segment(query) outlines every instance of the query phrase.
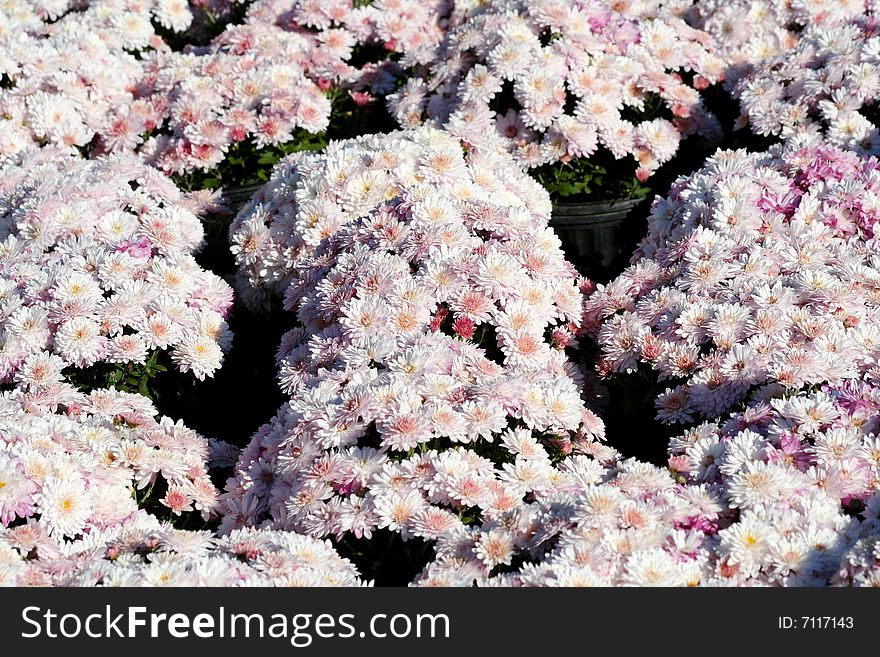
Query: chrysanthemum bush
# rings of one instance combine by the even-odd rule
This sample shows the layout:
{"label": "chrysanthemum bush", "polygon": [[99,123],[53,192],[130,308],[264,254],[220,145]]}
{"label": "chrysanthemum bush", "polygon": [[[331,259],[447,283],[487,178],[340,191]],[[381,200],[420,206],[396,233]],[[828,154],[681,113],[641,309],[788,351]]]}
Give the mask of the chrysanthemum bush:
{"label": "chrysanthemum bush", "polygon": [[[290,156],[275,167],[267,184],[260,188],[233,221],[230,231],[231,248],[237,264],[237,286],[240,296],[253,308],[266,304],[272,296],[284,297],[298,269],[323,241],[347,224],[370,214],[404,189],[423,182],[426,186],[435,183],[452,192],[449,202],[441,204],[439,219],[452,217],[446,209],[453,200],[466,200],[469,193],[499,193],[498,203],[535,207],[542,213],[550,212],[545,193],[531,180],[514,170],[493,169],[494,165],[509,164],[509,160],[488,154],[484,157],[470,156],[474,166],[468,165],[458,140],[438,130],[425,128],[334,142],[320,153],[300,153]],[[439,235],[443,242],[467,237],[456,231],[449,236]],[[397,230],[390,232],[389,239],[397,238]],[[505,184],[514,179],[520,186]]]}
{"label": "chrysanthemum bush", "polygon": [[[378,530],[391,530],[407,542],[430,544],[415,585],[812,585],[868,583],[876,567],[865,555],[874,541],[877,477],[870,388],[849,379],[871,368],[872,358],[841,358],[842,338],[807,346],[794,330],[811,316],[789,320],[793,344],[773,344],[782,355],[812,348],[826,356],[814,378],[788,380],[774,371],[736,391],[758,390],[751,409],[724,422],[725,438],[718,438],[707,423],[673,440],[668,468],[623,459],[618,451],[595,440],[603,430],[575,394],[568,398],[572,421],[565,421],[554,379],[530,376],[538,362],[524,363],[510,341],[507,314],[523,282],[504,290],[480,277],[495,246],[535,244],[542,231],[522,219],[522,233],[508,236],[510,207],[474,212],[473,204],[486,204],[474,190],[451,202],[459,185],[408,166],[409,182],[390,176],[372,189],[375,200],[330,225],[316,225],[342,197],[329,180],[342,187],[379,161],[387,177],[389,163],[375,154],[383,140],[405,154],[403,143],[462,157],[454,138],[426,129],[340,144],[323,155],[300,156],[279,166],[270,182],[237,219],[233,237],[252,284],[283,296],[300,321],[279,349],[279,381],[292,400],[246,447],[224,494],[221,532],[256,524],[336,539],[350,551],[353,538],[372,539]],[[850,223],[820,219],[845,205],[836,192],[835,180],[870,182],[875,163],[819,143],[766,154],[721,153],[699,174],[679,182],[670,200],[658,202],[642,257],[669,252],[673,262],[634,269],[587,302],[586,322],[595,329],[603,313],[634,305],[625,292],[647,292],[665,268],[667,283],[683,275],[684,252],[713,227],[718,234],[711,244],[733,242],[747,273],[778,278],[753,285],[783,298],[789,280],[778,256],[771,259],[752,243],[796,252],[799,264],[859,271],[856,299],[826,311],[815,289],[809,303],[825,313],[809,326],[826,326],[835,311],[843,327],[869,331],[872,277],[841,255],[864,247],[873,222],[868,215],[853,216]],[[829,412],[806,387],[830,380],[843,412]],[[482,322],[457,297],[487,292],[494,308]],[[716,419],[739,400],[707,394],[714,406],[698,410]],[[802,420],[785,426],[791,435],[761,425],[775,411]],[[458,247],[472,264],[444,267],[440,288],[431,266],[456,257]],[[571,342],[550,324],[541,330],[550,349]],[[850,425],[849,456],[840,457],[834,429]],[[426,234],[446,234],[462,220],[467,231],[433,245]],[[496,165],[491,170],[510,171],[511,192],[527,188],[527,178]],[[738,222],[730,210],[711,212],[734,189]],[[703,209],[669,209],[676,200],[700,198]],[[301,202],[320,197],[322,212],[301,215]],[[460,160],[474,175],[485,154]],[[546,308],[534,306],[520,319],[547,317]],[[539,216],[541,204],[535,196],[526,207]],[[606,336],[629,335],[617,323]],[[831,443],[812,429],[831,429]],[[553,378],[575,370],[565,362]],[[280,246],[286,232],[298,237]],[[534,413],[543,406],[556,416]],[[738,269],[729,281],[746,278]]]}
{"label": "chrysanthemum bush", "polygon": [[519,0],[491,2],[448,32],[427,77],[415,76],[388,98],[391,111],[403,125],[415,125],[427,116],[473,147],[509,150],[521,166],[535,169],[535,175],[554,195],[592,197],[634,194],[641,182],[676,154],[681,140],[692,133],[711,138],[719,137],[719,122],[705,109],[699,90],[721,78],[724,64],[714,55],[711,38],[657,3],[638,4],[619,11],[602,2]]}
{"label": "chrysanthemum bush", "polygon": [[191,26],[193,17],[187,0],[105,0],[44,2],[7,2],[0,12],[0,72],[3,82],[0,94],[0,160],[13,155],[27,145],[46,143],[98,153],[135,147],[149,126],[132,108],[137,86],[144,76],[143,58],[147,52],[169,50],[157,31],[160,27],[171,33],[185,30]]}
{"label": "chrysanthemum bush", "polygon": [[[228,170],[193,183],[240,184],[261,165],[266,169],[290,149],[316,148],[326,143],[324,131],[359,132],[364,107],[394,88],[396,76],[428,59],[443,32],[448,3],[387,2],[356,8],[350,2],[330,3],[287,1],[258,2],[248,6],[244,25],[231,25],[203,47],[175,34],[193,26],[193,11],[202,16],[228,13],[242,4],[227,0],[212,3],[172,0],[145,2],[102,0],[92,2],[8,9],[6,28],[0,32],[0,71],[5,77],[0,103],[4,118],[0,128],[0,154],[6,158],[30,143],[76,147],[86,154],[138,150],[149,163],[174,174],[214,169],[229,157]],[[181,42],[182,52],[173,51],[156,30]]]}
{"label": "chrysanthemum bush", "polygon": [[664,468],[627,459],[597,474],[593,482],[580,479],[575,489],[561,492],[540,503],[524,503],[512,511],[477,528],[448,532],[437,543],[438,558],[414,581],[417,586],[625,586],[791,586],[868,583],[877,566],[867,553],[876,538],[876,517],[861,521],[842,512],[838,501],[806,477],[790,473],[785,466],[770,465],[759,472],[796,495],[786,498],[777,494],[740,500],[736,496],[763,463],[750,461],[740,472],[712,485],[680,484]]}
{"label": "chrysanthemum bush", "polygon": [[627,459],[609,463],[577,463],[581,456],[561,462],[558,493],[542,503],[525,503],[479,526],[447,532],[436,542],[437,559],[415,580],[418,585],[444,586],[473,584],[511,586],[628,585],[777,586],[871,585],[877,582],[880,556],[876,551],[880,505],[880,444],[877,437],[880,390],[873,381],[849,380],[838,385],[792,393],[779,384],[765,391],[765,398],[724,419],[701,424],[672,439],[667,469]]}
{"label": "chrysanthemum bush", "polygon": [[[181,173],[197,169],[210,169],[221,163],[232,146],[252,138],[253,149],[289,142],[299,130],[309,133],[322,133],[329,124],[331,105],[329,98],[306,74],[312,54],[320,45],[298,34],[287,32],[275,26],[259,24],[231,26],[213,41],[206,52],[156,53],[147,64],[143,87],[132,109],[155,133],[140,150],[146,160],[166,172]],[[136,146],[140,132],[133,126],[128,132],[129,147]]]}
{"label": "chrysanthemum bush", "polygon": [[[362,77],[364,83],[374,83],[377,71],[392,62],[406,68],[427,64],[432,60],[453,15],[454,3],[449,0],[375,0],[371,2],[357,2],[350,0],[258,0],[248,7],[247,22],[274,23],[286,29],[315,33],[321,43],[327,45],[326,56],[332,57],[349,50],[375,46],[378,50],[376,57],[384,56],[382,61],[358,62],[362,69],[351,66],[346,70],[336,65],[336,73],[352,82]],[[393,65],[379,77],[385,77],[384,86],[389,83],[388,77],[399,67]],[[383,61],[392,55],[396,55],[392,61]],[[385,91],[383,86],[371,91]]]}
{"label": "chrysanthemum bush", "polygon": [[[222,530],[262,524],[317,536],[369,538],[378,528],[430,541],[485,517],[495,517],[518,505],[525,496],[543,497],[561,475],[552,464],[567,452],[615,454],[600,443],[604,425],[580,398],[580,374],[565,354],[581,315],[577,277],[548,226],[550,204],[546,193],[505,156],[464,155],[457,139],[431,128],[409,132],[364,138],[332,146],[322,155],[301,156],[278,166],[270,182],[240,214],[233,231],[242,264],[284,294],[285,304],[296,312],[300,325],[288,334],[279,350],[279,382],[291,399],[246,447],[224,494]],[[271,273],[259,263],[276,263],[277,244],[249,237],[260,231],[288,239],[295,249],[295,266]],[[316,230],[309,201],[334,222]]]}
{"label": "chrysanthemum bush", "polygon": [[364,585],[350,561],[340,558],[329,543],[290,532],[249,529],[237,530],[222,538],[206,531],[178,530],[149,516],[143,516],[124,526],[97,531],[87,539],[59,548],[39,525],[29,524],[10,529],[0,529],[0,583],[15,586],[206,586],[214,587],[263,586],[356,586]]}
{"label": "chrysanthemum bush", "polygon": [[234,465],[239,450],[226,443],[205,439],[179,422],[158,415],[150,399],[110,388],[81,393],[65,382],[45,379],[58,357],[41,355],[28,363],[29,380],[0,395],[0,585],[21,586],[271,586],[348,586],[361,584],[355,567],[338,556],[329,543],[292,533],[244,529],[219,538],[216,534],[218,492],[210,477]]}
{"label": "chrysanthemum bush", "polygon": [[790,51],[798,44],[805,26],[833,26],[862,15],[875,4],[870,0],[849,0],[842,2],[832,2],[825,0],[700,0],[689,7],[685,15],[689,23],[709,33],[715,40],[718,55],[727,63],[724,83],[727,88],[733,88],[742,77],[752,72],[755,67],[763,68],[765,63]]}
{"label": "chrysanthemum bush", "polygon": [[633,460],[605,463],[577,455],[560,462],[554,484],[540,499],[519,501],[503,513],[484,518],[483,523],[470,527],[456,527],[440,536],[435,549],[437,556],[413,582],[418,586],[535,586],[692,585],[706,583],[710,572],[706,543],[715,532],[722,503],[709,489],[678,486],[667,470]]}
{"label": "chrysanthemum bush", "polygon": [[88,161],[46,149],[23,153],[0,170],[0,288],[3,292],[0,319],[0,379],[29,387],[50,386],[95,365],[110,378],[102,383],[123,383],[118,373],[156,369],[159,356],[166,352],[177,369],[202,379],[218,369],[232,337],[224,318],[232,302],[232,290],[220,277],[201,268],[192,256],[202,243],[204,230],[196,213],[211,199],[201,194],[185,196],[164,175],[138,161],[133,155],[119,155]]}
{"label": "chrysanthemum bush", "polygon": [[18,527],[25,519],[30,530],[54,542],[57,550],[67,549],[71,541],[87,541],[93,533],[126,525],[141,516],[153,517],[148,511],[167,517],[195,514],[207,520],[216,515],[217,492],[207,473],[212,457],[225,462],[237,452],[228,445],[209,442],[186,427],[167,418],[155,420],[157,412],[149,398],[105,388],[84,395],[68,389],[62,400],[49,405],[32,389],[18,389],[0,396],[0,521],[4,527]]}
{"label": "chrysanthemum bush", "polygon": [[715,418],[768,387],[780,385],[790,390],[826,383],[836,385],[865,373],[876,375],[879,276],[877,243],[873,238],[877,218],[878,162],[819,142],[776,147],[765,153],[722,151],[713,156],[700,171],[675,183],[668,197],[654,201],[648,234],[625,272],[606,285],[600,285],[585,304],[586,324],[601,348],[600,372],[653,372],[657,380],[672,384],[657,400],[659,419],[666,422],[690,422],[699,417]]}
{"label": "chrysanthemum bush", "polygon": [[[205,48],[189,49],[183,53],[157,52],[147,67],[147,72],[133,109],[156,134],[141,149],[148,161],[168,172],[181,173],[198,169],[210,170],[231,158],[216,174],[222,183],[241,183],[240,177],[255,175],[247,168],[257,162],[265,172],[283,155],[292,151],[320,147],[326,143],[325,133],[338,134],[363,132],[365,110],[379,97],[394,89],[396,77],[403,74],[403,66],[415,66],[427,59],[441,35],[447,9],[447,2],[381,2],[356,8],[349,1],[332,3],[270,0],[249,5],[244,25],[231,25]],[[134,124],[127,134],[133,147],[140,137]]]}
{"label": "chrysanthemum bush", "polygon": [[795,47],[756,63],[752,71],[738,82],[733,91],[740,102],[743,116],[751,129],[758,134],[780,136],[785,139],[805,132],[809,134],[824,133],[832,144],[861,152],[876,154],[880,148],[874,107],[880,94],[880,27],[873,12],[846,20],[807,24]]}
{"label": "chrysanthemum bush", "polygon": [[877,575],[877,556],[865,563],[864,555],[851,562],[866,544],[876,543],[880,508],[880,443],[876,437],[880,392],[874,381],[853,380],[791,394],[778,385],[776,393],[723,421],[706,422],[670,442],[670,468],[691,482],[718,490],[731,512],[739,512],[738,522],[719,534],[718,559],[733,584],[763,583],[788,585],[867,584]]}

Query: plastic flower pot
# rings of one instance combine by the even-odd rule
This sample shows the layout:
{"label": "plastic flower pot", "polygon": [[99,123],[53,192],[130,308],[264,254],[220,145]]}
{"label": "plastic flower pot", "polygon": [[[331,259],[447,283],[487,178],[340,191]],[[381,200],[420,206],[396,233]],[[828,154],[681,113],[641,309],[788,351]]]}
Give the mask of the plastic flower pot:
{"label": "plastic flower pot", "polygon": [[617,200],[576,203],[557,202],[554,206],[550,225],[561,239],[563,248],[567,258],[581,273],[594,278],[604,278],[609,275],[611,266],[622,255],[623,247],[621,236],[621,227],[623,223],[645,199],[621,199]]}
{"label": "plastic flower pot", "polygon": [[249,201],[254,194],[265,183],[261,183],[239,187],[224,189],[223,196],[232,212],[236,212]]}

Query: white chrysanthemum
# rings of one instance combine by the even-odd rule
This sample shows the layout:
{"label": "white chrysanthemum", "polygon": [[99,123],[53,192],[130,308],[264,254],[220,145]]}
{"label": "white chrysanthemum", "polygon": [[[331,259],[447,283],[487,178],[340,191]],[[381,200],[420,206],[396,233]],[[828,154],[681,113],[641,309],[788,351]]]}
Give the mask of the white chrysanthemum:
{"label": "white chrysanthemum", "polygon": [[661,550],[639,551],[628,558],[624,567],[623,584],[633,586],[680,586],[685,583],[678,566],[671,558],[669,554]]}
{"label": "white chrysanthemum", "polygon": [[73,538],[82,532],[92,511],[92,502],[81,480],[77,479],[66,480],[50,478],[43,483],[43,488],[38,504],[38,512],[49,534]]}
{"label": "white chrysanthemum", "polygon": [[85,367],[98,361],[103,354],[105,340],[101,335],[99,324],[83,316],[71,318],[60,325],[55,337],[56,347],[62,357],[67,361],[79,367]]}
{"label": "white chrysanthemum", "polygon": [[202,380],[207,376],[212,375],[221,365],[223,358],[223,353],[219,345],[212,339],[203,335],[185,336],[182,341],[172,350],[172,358],[182,372],[192,371],[198,380]]}

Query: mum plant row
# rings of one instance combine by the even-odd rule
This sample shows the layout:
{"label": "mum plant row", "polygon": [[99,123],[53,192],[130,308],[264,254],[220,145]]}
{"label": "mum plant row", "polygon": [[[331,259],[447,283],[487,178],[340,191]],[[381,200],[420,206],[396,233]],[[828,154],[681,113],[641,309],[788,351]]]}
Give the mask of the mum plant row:
{"label": "mum plant row", "polygon": [[[872,3],[505,0],[489,2],[129,1],[10,2],[0,8],[0,530],[0,582],[13,585],[361,585],[390,580],[388,570],[417,586],[730,585],[877,585],[880,548],[880,385],[880,257],[873,233],[880,214],[880,168],[874,112],[879,31]],[[203,379],[216,375],[232,348],[236,312],[254,321],[272,312],[288,325],[274,362],[282,403],[273,417],[238,446],[207,438],[164,414],[158,378]],[[566,200],[639,197],[689,143],[710,149],[726,144],[654,198],[645,234],[623,273],[599,283],[580,276],[550,224],[555,203]],[[634,459],[607,437],[608,384],[648,383],[657,433],[639,438],[667,445],[664,465]],[[220,189],[263,182],[228,225],[230,267],[211,270],[200,251],[231,210]],[[712,94],[730,94],[742,110],[731,127],[712,112]],[[390,541],[400,562],[390,563],[375,546]]]}

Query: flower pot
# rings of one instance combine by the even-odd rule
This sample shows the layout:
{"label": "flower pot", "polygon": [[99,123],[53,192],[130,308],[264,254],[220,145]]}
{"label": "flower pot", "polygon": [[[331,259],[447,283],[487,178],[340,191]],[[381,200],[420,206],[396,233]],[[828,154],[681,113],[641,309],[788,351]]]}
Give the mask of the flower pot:
{"label": "flower pot", "polygon": [[626,245],[621,228],[625,220],[635,213],[636,209],[646,199],[622,199],[616,200],[579,203],[555,203],[550,224],[560,238],[567,258],[581,273],[595,279],[603,279],[609,277],[612,265],[635,245]]}
{"label": "flower pot", "polygon": [[249,201],[257,190],[264,185],[261,183],[240,187],[236,187],[224,189],[223,193],[223,197],[232,212],[236,212]]}

